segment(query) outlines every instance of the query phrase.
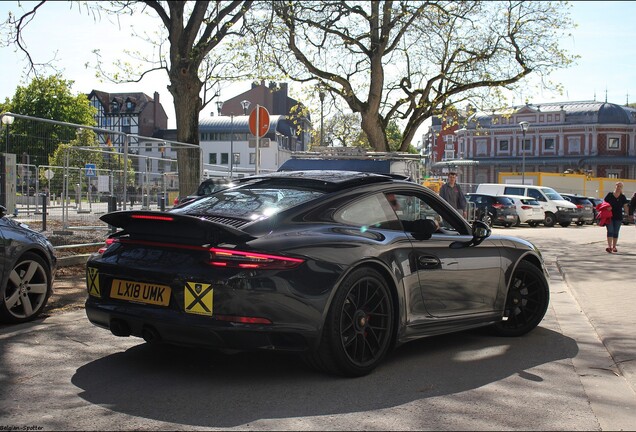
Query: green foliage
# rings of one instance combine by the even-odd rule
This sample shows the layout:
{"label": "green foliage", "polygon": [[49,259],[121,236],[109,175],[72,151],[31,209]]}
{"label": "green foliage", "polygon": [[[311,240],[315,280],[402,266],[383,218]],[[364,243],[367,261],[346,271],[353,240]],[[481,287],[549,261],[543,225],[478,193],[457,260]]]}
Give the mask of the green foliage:
{"label": "green foliage", "polygon": [[[74,95],[71,91],[73,81],[65,80],[59,74],[42,78],[36,77],[25,87],[19,86],[11,99],[6,101],[1,108],[5,111],[27,116],[89,126],[94,126],[95,108],[91,106],[85,94]],[[30,154],[33,161],[36,157],[39,161],[44,161],[54,153],[59,144],[75,139],[76,128],[22,119],[16,119],[10,130],[11,135],[9,152],[19,155],[26,153]]]}
{"label": "green foliage", "polygon": [[[103,169],[116,172],[122,172],[124,165],[124,159],[123,155],[117,152],[111,147],[105,148],[99,146],[95,133],[90,130],[82,129],[77,132],[76,138],[65,144],[60,144],[54,152],[49,158],[49,165],[56,167],[74,167],[68,171],[68,180],[69,188],[78,183],[84,188],[86,187],[86,179],[84,170],[75,167],[83,167],[87,164],[94,164],[98,170]],[[63,175],[57,175],[51,180],[50,189],[62,191]],[[130,185],[134,184],[135,175],[133,167],[132,160],[128,159],[127,183]],[[43,177],[44,170],[40,170],[40,182],[49,182]]]}

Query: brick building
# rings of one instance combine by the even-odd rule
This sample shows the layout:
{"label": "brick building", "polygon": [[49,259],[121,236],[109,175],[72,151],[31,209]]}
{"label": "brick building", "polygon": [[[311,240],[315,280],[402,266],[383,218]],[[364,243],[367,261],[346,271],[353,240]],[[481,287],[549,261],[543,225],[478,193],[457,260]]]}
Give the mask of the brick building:
{"label": "brick building", "polygon": [[[430,155],[430,168],[432,173],[443,174],[445,167],[454,162],[459,166],[464,165],[462,182],[467,183],[497,182],[499,172],[521,172],[525,164],[525,172],[583,172],[595,177],[636,178],[636,109],[607,102],[584,101],[580,102],[547,103],[538,105],[528,104],[488,114],[478,114],[470,117],[467,123],[460,118],[435,119],[424,138]],[[524,138],[520,122],[528,122],[528,128]],[[467,125],[458,129],[457,123]]]}

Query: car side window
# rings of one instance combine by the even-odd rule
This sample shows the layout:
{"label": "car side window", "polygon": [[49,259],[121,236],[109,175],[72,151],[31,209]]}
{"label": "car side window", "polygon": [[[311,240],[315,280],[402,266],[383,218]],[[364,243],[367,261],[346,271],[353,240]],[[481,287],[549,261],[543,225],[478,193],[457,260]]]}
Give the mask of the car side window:
{"label": "car side window", "polygon": [[538,200],[539,201],[546,201],[546,200],[540,192],[536,190],[528,188],[528,196],[530,196]]}
{"label": "car side window", "polygon": [[397,216],[383,194],[375,194],[354,201],[345,206],[334,214],[334,218],[336,221],[351,225],[363,227],[379,227],[389,229],[401,229],[401,225]]}
{"label": "car side window", "polygon": [[395,212],[400,221],[405,224],[419,220],[432,220],[436,222],[440,229],[439,231],[447,233],[456,233],[462,229],[443,214],[444,207],[437,201],[425,195],[420,195],[396,193],[388,193],[385,197]]}

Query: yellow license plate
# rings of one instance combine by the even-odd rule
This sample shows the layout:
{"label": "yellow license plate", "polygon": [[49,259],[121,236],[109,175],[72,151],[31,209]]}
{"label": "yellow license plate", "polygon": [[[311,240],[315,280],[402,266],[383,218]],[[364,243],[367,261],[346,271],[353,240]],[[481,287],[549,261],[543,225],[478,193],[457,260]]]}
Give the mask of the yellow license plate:
{"label": "yellow license plate", "polygon": [[110,296],[113,298],[150,304],[164,306],[169,304],[171,289],[169,286],[115,279],[114,279],[112,283]]}

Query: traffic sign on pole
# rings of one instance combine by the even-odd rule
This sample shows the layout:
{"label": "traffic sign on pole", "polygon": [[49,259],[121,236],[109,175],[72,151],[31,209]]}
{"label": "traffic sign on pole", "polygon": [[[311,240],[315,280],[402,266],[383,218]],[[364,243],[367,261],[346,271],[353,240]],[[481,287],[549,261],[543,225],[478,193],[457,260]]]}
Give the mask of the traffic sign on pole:
{"label": "traffic sign on pole", "polygon": [[258,106],[250,113],[249,118],[249,127],[250,131],[253,135],[258,137],[262,137],[268,132],[270,124],[270,120],[269,113],[265,107],[260,106],[256,105]]}
{"label": "traffic sign on pole", "polygon": [[85,164],[85,168],[86,176],[89,177],[94,177],[97,175],[96,172],[96,165],[94,164]]}

